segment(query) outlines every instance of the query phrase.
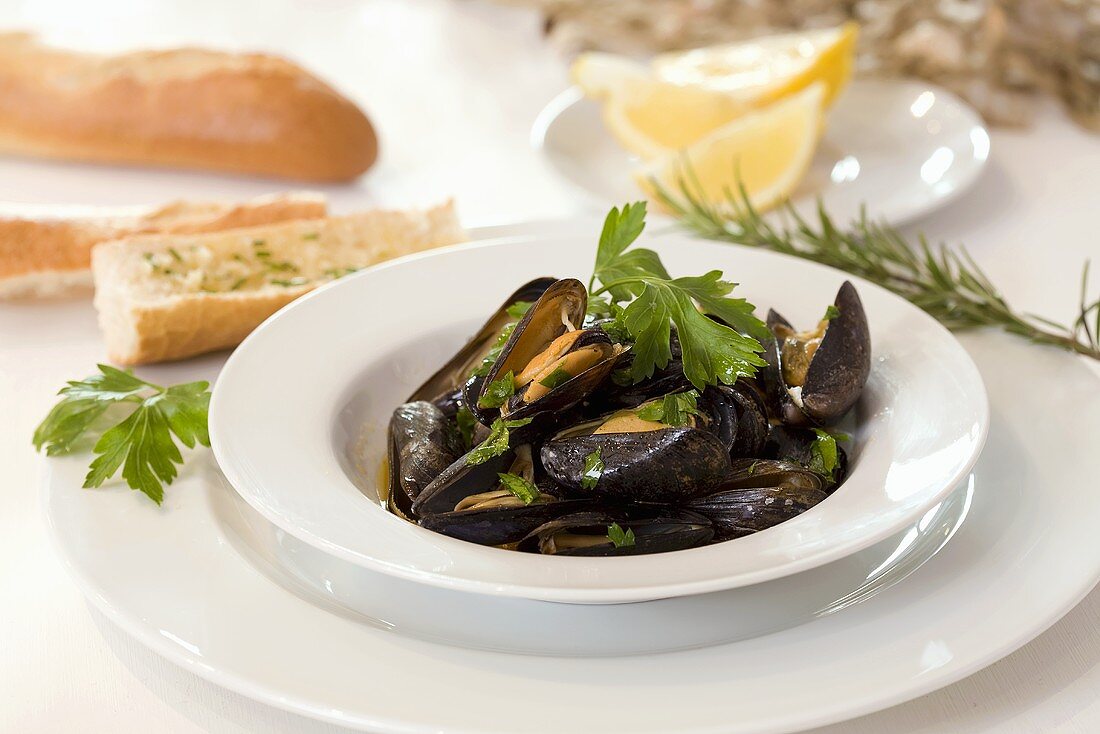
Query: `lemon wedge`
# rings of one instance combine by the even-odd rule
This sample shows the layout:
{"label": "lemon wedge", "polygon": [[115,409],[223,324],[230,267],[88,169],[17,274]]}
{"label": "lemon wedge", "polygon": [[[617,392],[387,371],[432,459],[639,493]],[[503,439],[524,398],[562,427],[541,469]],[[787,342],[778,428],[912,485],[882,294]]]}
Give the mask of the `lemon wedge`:
{"label": "lemon wedge", "polygon": [[709,203],[725,202],[729,191],[737,194],[739,182],[744,186],[750,202],[760,210],[771,208],[790,196],[807,170],[815,151],[823,116],[823,102],[827,92],[824,83],[817,83],[765,108],[746,114],[679,152],[672,152],[641,167],[635,173],[636,182],[654,199],[658,200],[653,181],[675,197],[680,193],[681,182],[690,170],[689,190]]}
{"label": "lemon wedge", "polygon": [[602,115],[606,127],[625,149],[645,159],[651,159],[688,146],[746,113],[749,108],[731,95],[699,87],[683,86],[662,81],[654,76],[648,67],[616,55],[600,53],[586,53],[578,57],[571,70],[573,80],[587,96],[603,102]]}
{"label": "lemon wedge", "polygon": [[828,108],[844,88],[852,75],[858,24],[847,23],[838,27],[769,36],[740,43],[727,44],[659,55],[651,64],[656,77],[676,85],[692,85],[726,93],[747,106],[764,106],[820,81],[826,87],[824,102]]}

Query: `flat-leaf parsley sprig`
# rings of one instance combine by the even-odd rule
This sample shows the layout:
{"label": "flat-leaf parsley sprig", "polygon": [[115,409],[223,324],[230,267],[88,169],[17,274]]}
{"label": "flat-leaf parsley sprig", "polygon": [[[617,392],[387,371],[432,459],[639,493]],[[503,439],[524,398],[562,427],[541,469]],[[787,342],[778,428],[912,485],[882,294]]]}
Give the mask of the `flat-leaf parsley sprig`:
{"label": "flat-leaf parsley sprig", "polygon": [[101,430],[104,421],[122,408],[131,410],[126,417],[101,433],[93,448],[95,455],[84,483],[85,488],[98,487],[119,471],[130,487],[141,491],[159,505],[163,500],[163,487],[173,481],[183,460],[177,440],[188,448],[210,445],[208,430],[209,382],[200,381],[166,387],[142,380],[130,372],[99,364],[99,373],[82,380],[70,382],[58,392],[62,397],[34,432],[33,443],[36,449],[53,456],[71,452],[81,438]]}
{"label": "flat-leaf parsley sprig", "polygon": [[757,368],[765,365],[760,341],[771,337],[766,327],[754,314],[754,306],[746,300],[729,296],[736,284],[722,280],[722,272],[715,270],[701,276],[671,278],[656,252],[643,248],[630,248],[645,227],[646,202],[638,202],[611,209],[605,221],[598,246],[595,266],[589,289],[593,299],[609,298],[608,310],[612,311],[633,340],[633,360],[629,371],[635,383],[650,377],[656,369],[666,367],[671,358],[671,328],[675,325],[682,350],[683,369],[686,377],[698,389],[718,383],[732,384],[740,377],[754,375]]}

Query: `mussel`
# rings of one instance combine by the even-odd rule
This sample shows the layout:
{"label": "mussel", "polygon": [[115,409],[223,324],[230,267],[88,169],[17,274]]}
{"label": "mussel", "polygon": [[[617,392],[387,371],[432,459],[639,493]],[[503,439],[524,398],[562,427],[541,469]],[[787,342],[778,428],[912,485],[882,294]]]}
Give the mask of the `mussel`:
{"label": "mussel", "polygon": [[[477,400],[470,399],[470,406],[482,423],[489,424],[498,412],[514,421],[528,418],[544,412],[565,410],[581,401],[609,376],[622,349],[600,327],[582,328],[587,304],[587,292],[582,283],[572,278],[554,282],[527,312],[512,332],[478,390]],[[493,385],[512,374],[514,392],[503,404],[492,395]]]}
{"label": "mussel", "polygon": [[[570,427],[558,433],[543,445],[540,454],[543,467],[554,480],[579,495],[591,495],[642,502],[680,502],[705,492],[729,472],[729,444],[721,438],[722,420],[708,425],[693,415],[690,425],[672,426],[640,417],[638,410],[624,410]],[[602,467],[597,476],[592,475],[592,458],[597,456]]]}
{"label": "mussel", "polygon": [[[819,453],[816,457],[815,452],[819,439],[818,435],[814,430],[780,425],[771,426],[767,440],[760,455],[768,458],[795,462],[807,468],[817,468],[824,472],[826,467],[816,467],[822,460]],[[836,450],[836,466],[832,468],[827,477],[825,490],[829,490],[844,480],[847,474],[848,459],[845,449],[834,439]]]}
{"label": "mussel", "polygon": [[479,367],[507,324],[516,321],[515,317],[508,313],[508,309],[521,302],[534,302],[555,282],[554,278],[543,277],[531,280],[513,292],[470,340],[445,364],[423,383],[409,398],[409,402],[421,400],[437,401],[449,399],[453,401],[455,394],[460,394],[464,385],[470,378],[472,372]]}
{"label": "mussel", "polygon": [[518,542],[540,526],[563,515],[590,507],[593,503],[587,500],[562,500],[553,495],[542,493],[533,503],[525,504],[507,490],[498,489],[469,497],[458,505],[458,509],[425,517],[419,522],[422,527],[462,540],[479,544],[496,546]]}
{"label": "mussel", "polygon": [[739,537],[771,527],[801,514],[827,497],[824,478],[796,463],[787,461],[741,459],[733,461],[729,476],[708,494],[694,499],[687,503],[687,508],[709,519],[715,528],[715,539],[719,541]]}
{"label": "mussel", "polygon": [[463,453],[461,440],[443,412],[437,406],[425,401],[415,401],[399,406],[393,413],[389,428],[389,464],[390,474],[388,504],[407,517],[412,516],[411,504],[432,481]]}
{"label": "mussel", "polygon": [[865,313],[858,292],[850,282],[845,281],[839,289],[833,307],[813,330],[799,332],[775,310],[768,312],[767,323],[776,340],[768,346],[768,382],[780,419],[789,425],[826,425],[842,417],[858,399],[869,374],[871,363],[870,335]]}
{"label": "mussel", "polygon": [[[568,514],[539,526],[520,542],[518,550],[535,551],[549,555],[578,556],[624,556],[681,550],[707,544],[713,537],[714,532],[710,522],[703,516],[688,511],[656,508],[649,510],[635,507],[623,511],[588,511]],[[611,538],[613,524],[626,538],[620,538],[618,544]]]}
{"label": "mussel", "polygon": [[516,460],[516,452],[511,449],[502,454],[488,459],[480,463],[470,463],[469,454],[461,456],[448,466],[429,484],[418,495],[412,505],[413,512],[418,516],[423,516],[453,511],[458,504],[467,497],[495,489],[499,483],[498,474],[509,471]]}

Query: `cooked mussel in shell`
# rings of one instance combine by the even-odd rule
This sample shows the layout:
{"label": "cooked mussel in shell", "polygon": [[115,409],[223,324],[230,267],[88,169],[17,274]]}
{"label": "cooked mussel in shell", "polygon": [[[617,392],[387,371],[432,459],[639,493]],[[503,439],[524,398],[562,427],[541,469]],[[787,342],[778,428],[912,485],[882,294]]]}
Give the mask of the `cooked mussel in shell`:
{"label": "cooked mussel in shell", "polygon": [[728,477],[711,492],[688,503],[686,507],[709,519],[714,526],[717,540],[739,537],[771,527],[801,514],[826,498],[825,479],[795,462],[741,459],[734,462]]}
{"label": "cooked mussel in shell", "polygon": [[601,327],[583,328],[588,294],[580,281],[566,279],[554,282],[526,313],[511,333],[480,387],[474,404],[476,416],[484,423],[490,422],[497,414],[517,421],[541,413],[566,410],[584,399],[609,376],[624,347],[615,343]]}
{"label": "cooked mussel in shell", "polygon": [[781,421],[793,425],[827,425],[841,418],[858,400],[871,369],[871,349],[869,329],[860,297],[852,284],[846,280],[839,289],[833,305],[813,330],[799,332],[775,310],[768,312],[767,325],[776,338],[768,351],[768,381]]}
{"label": "cooked mussel in shell", "polygon": [[634,555],[682,550],[706,544],[713,538],[714,531],[709,521],[703,516],[685,510],[643,510],[636,508],[633,512],[595,511],[572,513],[541,525],[520,542],[519,550],[535,551],[548,555],[577,556],[613,556]]}
{"label": "cooked mussel in shell", "polygon": [[425,401],[414,401],[399,406],[392,416],[389,430],[390,456],[389,460],[390,476],[388,502],[406,516],[411,514],[411,505],[426,487],[463,453],[460,437],[445,415],[437,406]]}

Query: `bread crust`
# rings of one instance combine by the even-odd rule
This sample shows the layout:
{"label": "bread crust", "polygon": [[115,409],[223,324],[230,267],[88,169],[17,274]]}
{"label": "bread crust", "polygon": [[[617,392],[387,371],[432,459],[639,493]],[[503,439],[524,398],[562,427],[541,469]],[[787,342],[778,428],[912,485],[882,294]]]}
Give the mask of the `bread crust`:
{"label": "bread crust", "polygon": [[309,259],[336,254],[344,265],[365,267],[387,259],[465,240],[467,235],[459,223],[452,203],[424,211],[374,211],[310,221],[298,221],[196,236],[135,237],[99,244],[92,253],[96,305],[110,360],[123,366],[181,359],[237,345],[263,321],[285,305],[327,281],[315,281],[304,285],[269,287],[227,292],[170,292],[145,263],[146,252],[194,248],[230,256],[256,242],[277,252],[277,259],[288,261],[306,273]]}
{"label": "bread crust", "polygon": [[366,171],[377,158],[377,139],[370,121],[356,105],[304,69],[284,59],[264,54],[236,54],[189,48],[105,56],[69,52],[43,46],[26,34],[0,34],[0,150],[14,154],[83,161],[167,166],[322,182],[349,181]]}
{"label": "bread crust", "polygon": [[328,207],[322,195],[305,192],[260,197],[243,202],[200,202],[178,201],[159,208],[133,211],[124,215],[110,214],[64,218],[0,216],[0,299],[50,297],[72,293],[91,284],[90,269],[92,248],[100,242],[141,234],[171,233],[176,234],[204,233],[298,219],[312,219],[325,216]]}

